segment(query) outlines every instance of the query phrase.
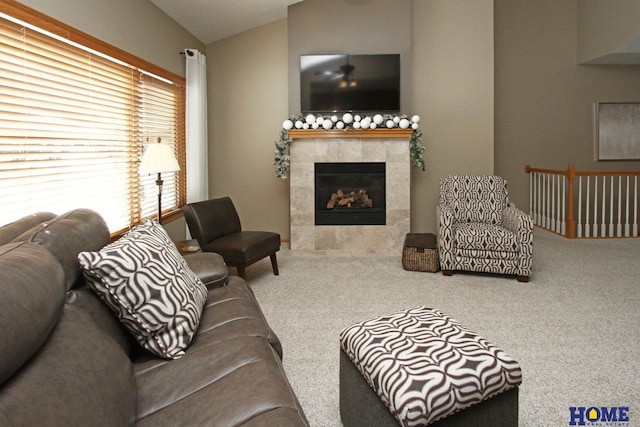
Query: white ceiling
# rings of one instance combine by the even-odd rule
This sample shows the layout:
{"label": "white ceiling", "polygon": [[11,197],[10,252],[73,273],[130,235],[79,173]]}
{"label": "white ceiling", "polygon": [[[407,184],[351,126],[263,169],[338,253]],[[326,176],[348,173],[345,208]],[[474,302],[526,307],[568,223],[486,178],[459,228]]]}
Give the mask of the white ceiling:
{"label": "white ceiling", "polygon": [[286,17],[288,5],[299,2],[303,0],[150,0],[157,6],[202,42],[207,44]]}

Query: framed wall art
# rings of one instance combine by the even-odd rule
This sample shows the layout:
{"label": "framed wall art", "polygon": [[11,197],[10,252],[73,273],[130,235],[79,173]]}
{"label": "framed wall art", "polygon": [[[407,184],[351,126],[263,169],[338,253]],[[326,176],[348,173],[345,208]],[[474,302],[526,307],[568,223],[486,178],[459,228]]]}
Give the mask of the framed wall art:
{"label": "framed wall art", "polygon": [[596,106],[596,160],[602,161],[611,160],[636,160],[640,159],[640,102],[599,102]]}

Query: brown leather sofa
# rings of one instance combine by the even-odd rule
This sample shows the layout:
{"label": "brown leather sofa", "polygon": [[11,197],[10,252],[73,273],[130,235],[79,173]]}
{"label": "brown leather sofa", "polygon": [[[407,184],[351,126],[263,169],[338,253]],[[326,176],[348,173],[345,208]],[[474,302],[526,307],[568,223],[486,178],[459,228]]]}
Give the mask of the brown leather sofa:
{"label": "brown leather sofa", "polygon": [[220,256],[212,253],[185,256],[188,265],[208,285],[208,295],[198,329],[184,356],[175,360],[162,359],[144,350],[111,311],[85,283],[76,257],[80,251],[97,251],[109,242],[108,227],[96,212],[80,209],[58,216],[42,212],[0,228],[0,426],[28,426],[33,425],[66,426],[308,426],[308,422],[283,370],[281,344],[267,323],[250,287],[241,278],[227,275],[226,267]]}

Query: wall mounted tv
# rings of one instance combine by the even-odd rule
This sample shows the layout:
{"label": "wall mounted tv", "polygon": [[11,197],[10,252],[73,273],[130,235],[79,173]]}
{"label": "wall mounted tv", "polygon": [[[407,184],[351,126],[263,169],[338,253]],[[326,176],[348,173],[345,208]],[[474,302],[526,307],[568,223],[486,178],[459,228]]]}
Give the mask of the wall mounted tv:
{"label": "wall mounted tv", "polygon": [[360,54],[358,55],[300,55],[301,111],[305,113],[352,112],[386,112],[391,113],[400,111],[400,54]]}

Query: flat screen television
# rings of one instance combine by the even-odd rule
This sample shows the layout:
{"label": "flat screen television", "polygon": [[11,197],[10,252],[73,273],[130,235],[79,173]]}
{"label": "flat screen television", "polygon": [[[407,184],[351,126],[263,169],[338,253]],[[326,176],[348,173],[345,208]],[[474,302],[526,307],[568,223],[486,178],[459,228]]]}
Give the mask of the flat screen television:
{"label": "flat screen television", "polygon": [[392,113],[400,111],[400,54],[358,54],[356,55],[300,55],[301,113],[358,112],[371,112]]}

